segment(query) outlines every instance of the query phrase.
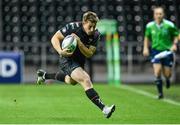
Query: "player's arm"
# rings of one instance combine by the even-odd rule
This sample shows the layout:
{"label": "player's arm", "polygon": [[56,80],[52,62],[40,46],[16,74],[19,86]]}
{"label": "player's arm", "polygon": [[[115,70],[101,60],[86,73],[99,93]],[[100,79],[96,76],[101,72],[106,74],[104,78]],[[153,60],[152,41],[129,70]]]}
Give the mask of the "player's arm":
{"label": "player's arm", "polygon": [[53,36],[51,40],[51,42],[55,50],[60,54],[62,50],[60,45],[60,41],[61,43],[62,41],[64,38],[64,37],[61,32],[57,31]]}
{"label": "player's arm", "polygon": [[174,37],[173,45],[172,46],[170,50],[174,52],[178,51],[177,50],[178,41],[178,37]]}
{"label": "player's arm", "polygon": [[173,44],[171,48],[170,49],[171,51],[176,52],[177,51],[178,39],[180,38],[178,38],[180,35],[180,33],[175,25],[174,25],[170,28],[171,34],[172,35],[174,39],[173,40]]}
{"label": "player's arm", "polygon": [[72,55],[72,53],[68,53],[67,50],[67,49],[62,50],[61,47],[60,41],[61,42],[62,42],[64,38],[63,34],[59,31],[57,31],[53,36],[51,40],[51,42],[54,48],[58,53],[59,54],[66,57],[67,55],[67,57]]}
{"label": "player's arm", "polygon": [[149,38],[145,36],[144,40],[143,51],[143,55],[145,56],[149,56],[149,42],[150,42]]}
{"label": "player's arm", "polygon": [[89,58],[95,53],[96,49],[96,47],[91,45],[90,44],[89,48],[84,45],[79,38],[78,43],[78,45],[79,49],[84,56],[88,58]]}
{"label": "player's arm", "polygon": [[77,35],[73,33],[72,35],[74,35],[76,37],[77,41],[78,47],[81,52],[85,57],[89,58],[95,53],[96,49],[96,47],[91,45],[88,47],[87,47],[82,43],[80,39]]}
{"label": "player's arm", "polygon": [[149,45],[151,36],[151,32],[148,24],[146,25],[145,34],[143,48],[143,55],[145,56],[149,56]]}

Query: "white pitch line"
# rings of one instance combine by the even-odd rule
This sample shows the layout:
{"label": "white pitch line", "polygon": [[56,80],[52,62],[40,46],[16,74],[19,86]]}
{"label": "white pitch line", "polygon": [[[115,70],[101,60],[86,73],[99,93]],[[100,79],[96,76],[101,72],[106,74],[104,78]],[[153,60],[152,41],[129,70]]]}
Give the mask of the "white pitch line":
{"label": "white pitch line", "polygon": [[[131,87],[127,85],[121,85],[120,88],[131,91],[132,92],[146,96],[151,98],[156,99],[157,97],[157,96],[151,93],[138,89],[137,89],[133,87]],[[161,100],[164,102],[178,106],[180,106],[180,103],[171,99],[165,98]]]}

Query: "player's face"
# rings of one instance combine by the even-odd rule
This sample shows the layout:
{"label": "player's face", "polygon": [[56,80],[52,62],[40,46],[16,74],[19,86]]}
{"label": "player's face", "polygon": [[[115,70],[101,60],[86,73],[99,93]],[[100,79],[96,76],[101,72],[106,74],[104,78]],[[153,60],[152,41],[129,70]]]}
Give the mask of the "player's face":
{"label": "player's face", "polygon": [[85,31],[87,34],[88,35],[93,35],[95,31],[96,27],[96,23],[93,23],[89,21],[85,21],[84,23],[83,21],[83,26]]}
{"label": "player's face", "polygon": [[164,16],[164,14],[163,9],[159,8],[158,8],[154,10],[154,19],[159,22],[161,22],[163,20]]}

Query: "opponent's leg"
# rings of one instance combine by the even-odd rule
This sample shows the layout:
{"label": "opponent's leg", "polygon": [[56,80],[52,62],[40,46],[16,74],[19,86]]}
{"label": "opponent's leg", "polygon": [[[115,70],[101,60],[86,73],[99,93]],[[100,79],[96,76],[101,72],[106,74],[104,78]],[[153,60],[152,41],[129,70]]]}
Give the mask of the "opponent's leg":
{"label": "opponent's leg", "polygon": [[76,81],[81,84],[81,85],[84,89],[87,96],[94,104],[102,110],[106,118],[109,118],[114,111],[115,109],[115,105],[113,105],[110,107],[104,105],[101,100],[98,94],[94,89],[92,83],[88,74],[80,67],[79,67],[75,69],[74,69],[71,74],[71,78],[75,80]]}
{"label": "opponent's leg", "polygon": [[159,95],[158,97],[159,99],[163,98],[163,86],[161,77],[162,65],[158,63],[154,63],[153,66],[154,74],[156,78],[155,80],[155,84],[156,84]]}
{"label": "opponent's leg", "polygon": [[163,66],[163,71],[162,69],[163,73],[163,74],[166,80],[166,87],[167,89],[170,88],[170,78],[172,74],[172,72],[171,67],[165,66]]}

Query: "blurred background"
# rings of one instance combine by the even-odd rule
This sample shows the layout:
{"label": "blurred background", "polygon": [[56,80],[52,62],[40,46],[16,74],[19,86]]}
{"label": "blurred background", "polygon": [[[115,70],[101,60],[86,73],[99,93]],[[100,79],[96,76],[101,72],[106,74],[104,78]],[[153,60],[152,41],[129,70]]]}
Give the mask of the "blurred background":
{"label": "blurred background", "polygon": [[[165,6],[166,18],[174,22],[179,29],[180,27],[180,0],[0,0],[0,52],[20,52],[24,54],[23,63],[23,82],[29,83],[36,81],[36,70],[40,68],[47,70],[45,71],[53,72],[58,71],[58,55],[51,45],[50,40],[53,34],[68,22],[75,21],[81,21],[82,15],[85,12],[89,10],[96,12],[100,19],[113,19],[117,21],[117,28],[119,37],[121,76],[121,81],[127,83],[149,83],[154,80],[151,62],[142,56],[142,49],[145,26],[148,22],[153,20],[152,9],[155,5],[160,5]],[[93,82],[107,82],[107,76],[106,50],[105,46],[106,40],[103,34],[99,43],[96,55],[91,59],[87,61],[86,68],[92,77]],[[179,64],[180,62],[180,54],[179,50],[176,54],[176,62],[174,70],[174,74],[172,80],[175,82],[179,82],[180,68]],[[2,62],[0,66],[2,71]]]}

